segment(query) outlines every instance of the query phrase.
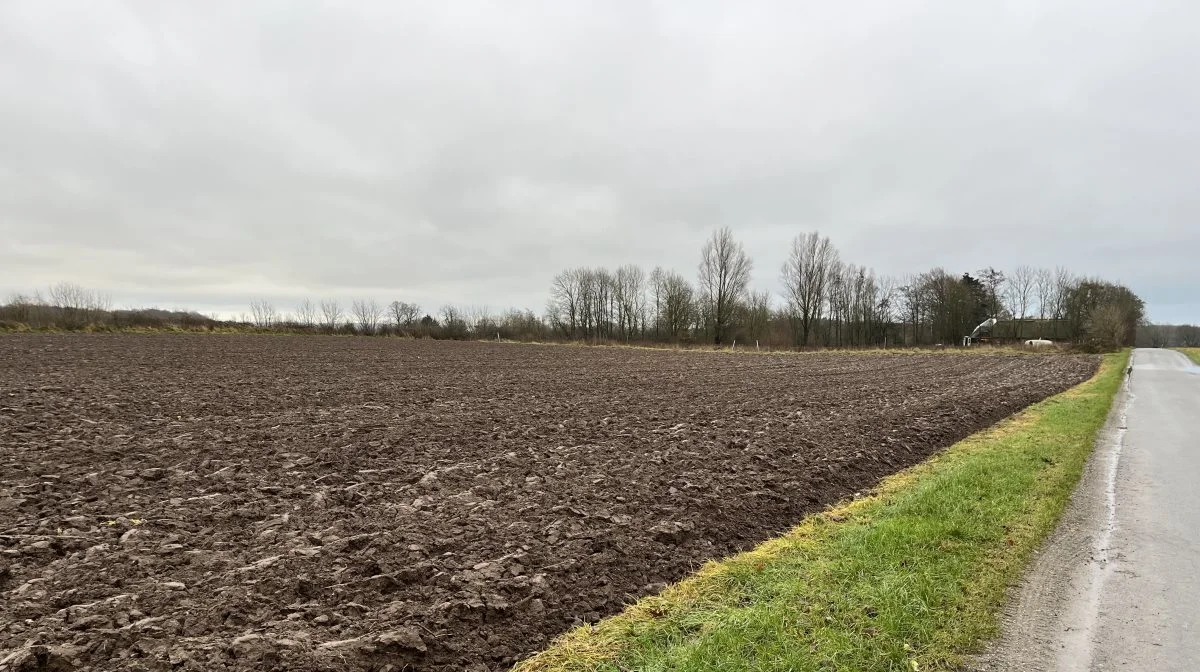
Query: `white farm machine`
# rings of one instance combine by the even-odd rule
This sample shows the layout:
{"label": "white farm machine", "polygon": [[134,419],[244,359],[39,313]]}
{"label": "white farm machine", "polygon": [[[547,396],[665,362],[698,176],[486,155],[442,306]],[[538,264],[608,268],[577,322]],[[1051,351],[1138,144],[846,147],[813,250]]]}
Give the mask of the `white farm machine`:
{"label": "white farm machine", "polygon": [[963,338],[963,346],[968,347],[973,344],[988,341],[988,337],[981,335],[985,333],[990,334],[991,328],[997,323],[997,319],[993,317],[988,319],[981,323],[973,330],[971,334]]}
{"label": "white farm machine", "polygon": [[[1005,323],[1004,334],[993,334],[993,328],[999,321],[994,317],[986,320],[978,325],[970,335],[963,337],[962,346],[967,347],[977,343],[984,344],[993,342],[1002,343],[1021,343],[1030,348],[1037,348],[1051,346],[1054,342],[1040,336],[1030,339],[1022,338],[1019,329],[1013,330],[1011,321]],[[1036,322],[1030,322],[1034,328],[1038,328]],[[1017,323],[1018,327],[1023,323]]]}

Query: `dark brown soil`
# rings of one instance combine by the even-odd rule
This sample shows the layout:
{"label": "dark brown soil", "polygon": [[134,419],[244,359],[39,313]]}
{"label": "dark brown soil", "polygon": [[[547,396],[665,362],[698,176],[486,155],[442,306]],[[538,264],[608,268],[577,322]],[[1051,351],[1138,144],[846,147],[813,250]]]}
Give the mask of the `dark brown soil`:
{"label": "dark brown soil", "polygon": [[204,670],[503,670],[573,625],[601,618],[685,575],[706,559],[719,558],[766,539],[820,509],[1051,393],[1086,379],[1097,367],[1095,357],[923,355],[757,355],[317,337],[20,335],[0,337],[0,657],[3,669]]}

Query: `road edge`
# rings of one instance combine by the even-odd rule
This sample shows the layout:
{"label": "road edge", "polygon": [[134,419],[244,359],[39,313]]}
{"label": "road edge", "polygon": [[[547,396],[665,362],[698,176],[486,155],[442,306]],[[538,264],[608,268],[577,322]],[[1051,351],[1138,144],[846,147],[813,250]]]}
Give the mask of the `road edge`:
{"label": "road edge", "polygon": [[1055,529],[1037,549],[1019,583],[1013,588],[1001,618],[1000,635],[965,667],[971,672],[1011,672],[1031,670],[1087,671],[1091,662],[1099,598],[1112,567],[1109,551],[1115,524],[1115,489],[1124,443],[1128,410],[1134,398],[1131,376],[1127,373],[1115,396],[1107,418],[1097,437],[1096,447],[1089,456],[1082,476]]}

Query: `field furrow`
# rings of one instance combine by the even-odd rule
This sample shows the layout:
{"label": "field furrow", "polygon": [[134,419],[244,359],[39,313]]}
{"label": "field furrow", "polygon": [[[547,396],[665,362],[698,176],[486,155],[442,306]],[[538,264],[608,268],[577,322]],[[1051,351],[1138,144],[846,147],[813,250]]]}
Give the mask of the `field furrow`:
{"label": "field furrow", "polygon": [[44,645],[44,659],[80,669],[167,670],[504,670],[573,625],[607,616],[711,559],[742,550],[790,527],[804,517],[1030,404],[1089,378],[1099,361],[1089,356],[926,354],[742,354],[321,337],[23,335],[0,337],[0,659],[31,643]]}

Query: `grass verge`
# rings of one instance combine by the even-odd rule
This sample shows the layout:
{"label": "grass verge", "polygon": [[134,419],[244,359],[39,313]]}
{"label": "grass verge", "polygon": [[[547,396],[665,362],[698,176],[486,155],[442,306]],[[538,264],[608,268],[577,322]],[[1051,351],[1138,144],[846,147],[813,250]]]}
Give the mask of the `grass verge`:
{"label": "grass verge", "polygon": [[1032,552],[1053,528],[1078,481],[1118,389],[1129,354],[1108,355],[1093,379],[1036,405],[955,445],[934,458],[885,480],[871,495],[809,517],[793,530],[746,553],[702,567],[696,574],[655,596],[642,599],[621,614],[563,635],[548,649],[517,666],[514,672],[563,672],[807,670],[912,671],[956,668],[998,630],[998,612]]}
{"label": "grass verge", "polygon": [[1200,365],[1200,348],[1178,348],[1178,350],[1188,356],[1195,364]]}

